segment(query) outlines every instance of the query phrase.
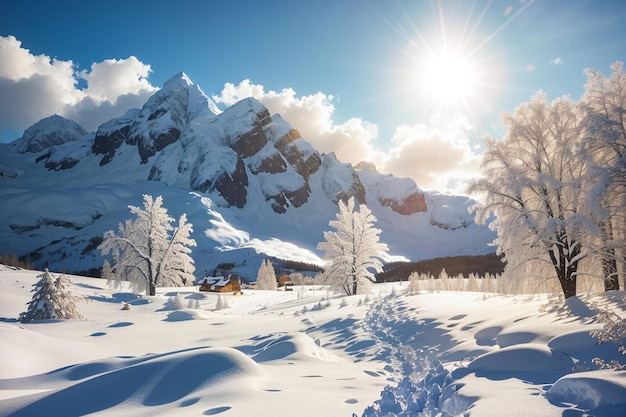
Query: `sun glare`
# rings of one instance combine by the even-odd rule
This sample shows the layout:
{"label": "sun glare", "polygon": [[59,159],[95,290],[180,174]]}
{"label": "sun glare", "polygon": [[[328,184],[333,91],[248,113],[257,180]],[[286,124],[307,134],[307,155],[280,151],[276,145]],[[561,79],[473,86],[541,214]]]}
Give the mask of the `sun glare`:
{"label": "sun glare", "polygon": [[422,88],[431,98],[442,104],[450,104],[468,100],[475,93],[474,89],[475,85],[475,76],[474,71],[468,60],[459,54],[454,54],[445,53],[431,57],[427,62],[422,63],[423,69],[420,71]]}

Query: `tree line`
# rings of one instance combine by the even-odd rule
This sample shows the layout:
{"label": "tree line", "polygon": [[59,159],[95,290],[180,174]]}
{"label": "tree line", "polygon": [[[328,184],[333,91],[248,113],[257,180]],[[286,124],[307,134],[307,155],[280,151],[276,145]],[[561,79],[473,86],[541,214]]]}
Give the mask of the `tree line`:
{"label": "tree line", "polygon": [[376,282],[383,282],[407,281],[411,274],[415,273],[429,275],[434,277],[438,277],[444,269],[449,276],[464,276],[466,279],[471,274],[480,276],[491,275],[499,275],[503,273],[505,265],[501,257],[494,253],[483,255],[471,255],[440,257],[413,262],[395,262],[386,264],[383,268],[382,272],[376,274]]}

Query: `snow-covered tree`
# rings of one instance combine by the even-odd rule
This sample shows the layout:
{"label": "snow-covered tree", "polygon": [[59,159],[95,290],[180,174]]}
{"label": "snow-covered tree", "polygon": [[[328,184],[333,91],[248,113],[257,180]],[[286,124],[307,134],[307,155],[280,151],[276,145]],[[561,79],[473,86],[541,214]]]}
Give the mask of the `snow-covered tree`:
{"label": "snow-covered tree", "polygon": [[[598,343],[613,342],[619,346],[618,350],[622,355],[626,355],[626,319],[619,315],[616,310],[608,306],[601,308],[592,303],[591,307],[597,311],[596,321],[603,324],[603,329],[590,332],[591,336],[597,339]],[[602,358],[596,358],[592,361],[602,368],[606,368],[618,370],[626,370],[626,363],[615,360],[607,363]],[[622,302],[626,300],[622,299]]]}
{"label": "snow-covered tree", "polygon": [[26,311],[20,314],[19,319],[22,322],[28,322],[36,320],[53,319],[83,319],[76,307],[76,301],[80,299],[70,294],[68,287],[71,283],[70,278],[64,275],[60,275],[55,279],[47,268],[42,275],[38,275],[39,281],[35,283],[32,291],[34,293]]}
{"label": "snow-covered tree", "polygon": [[420,289],[420,280],[419,273],[415,272],[412,272],[409,276],[409,284],[408,293],[409,295],[413,295],[419,293]]}
{"label": "snow-covered tree", "polygon": [[188,222],[185,214],[180,216],[177,228],[172,226],[174,219],[168,215],[161,196],[154,199],[149,195],[143,195],[144,208],[129,206],[131,213],[137,217],[119,224],[118,234],[111,230],[104,233],[104,241],[99,247],[104,255],[112,254],[113,266],[109,270],[108,279],[113,279],[116,286],[127,280],[135,291],[145,291],[150,295],[155,295],[157,287],[181,286],[193,282],[195,269],[190,247],[197,244],[190,236],[193,226]]}
{"label": "snow-covered tree", "polygon": [[266,258],[261,264],[258,271],[256,284],[256,288],[262,290],[277,290],[277,280],[274,268],[270,260]]}
{"label": "snow-covered tree", "polygon": [[380,229],[374,227],[376,218],[365,204],[361,204],[358,211],[355,211],[355,201],[353,197],[346,203],[339,201],[339,211],[336,216],[336,220],[330,220],[329,225],[337,230],[324,232],[325,241],[318,244],[318,248],[326,253],[324,257],[330,264],[324,273],[325,279],[331,286],[333,290],[351,295],[369,292],[369,286],[374,280],[374,273],[382,270],[382,260],[388,249],[386,244],[379,242]]}
{"label": "snow-covered tree", "polygon": [[289,281],[293,283],[295,285],[305,285],[305,280],[303,274],[299,272],[295,272],[289,275]]}
{"label": "snow-covered tree", "polygon": [[108,283],[110,284],[115,282],[115,275],[110,263],[106,258],[103,263],[101,274],[101,277],[107,280]]}
{"label": "snow-covered tree", "polygon": [[500,252],[505,254],[508,270],[530,262],[547,262],[555,272],[565,298],[576,295],[576,287],[580,261],[589,254],[584,244],[588,234],[594,235],[594,226],[583,213],[584,191],[590,187],[586,184],[588,169],[584,159],[580,158],[582,118],[574,103],[567,98],[560,98],[548,104],[545,94],[540,92],[533,97],[530,102],[520,105],[515,112],[504,116],[504,121],[508,128],[506,136],[502,140],[487,139],[482,165],[482,178],[472,182],[467,190],[471,193],[484,195],[484,201],[474,207],[477,213],[476,220],[483,223],[489,221],[498,234],[496,240]]}
{"label": "snow-covered tree", "polygon": [[168,299],[166,303],[166,309],[171,310],[181,310],[185,308],[185,304],[183,296],[179,293],[177,293],[173,296],[168,298]]}
{"label": "snow-covered tree", "polygon": [[215,310],[223,310],[229,308],[229,305],[226,299],[220,294],[218,294],[218,298],[217,298]]}
{"label": "snow-covered tree", "polygon": [[623,72],[623,63],[617,62],[611,65],[612,74],[608,78],[598,71],[591,69],[586,70],[587,81],[582,102],[586,111],[585,126],[585,146],[586,154],[594,165],[597,179],[593,188],[594,192],[590,200],[602,208],[598,221],[601,231],[600,248],[602,252],[602,271],[606,290],[618,290],[619,284],[617,262],[626,256],[625,244],[626,188],[626,99],[626,76]]}
{"label": "snow-covered tree", "polygon": [[201,309],[200,303],[198,299],[196,299],[190,298],[188,301],[187,308],[190,309]]}

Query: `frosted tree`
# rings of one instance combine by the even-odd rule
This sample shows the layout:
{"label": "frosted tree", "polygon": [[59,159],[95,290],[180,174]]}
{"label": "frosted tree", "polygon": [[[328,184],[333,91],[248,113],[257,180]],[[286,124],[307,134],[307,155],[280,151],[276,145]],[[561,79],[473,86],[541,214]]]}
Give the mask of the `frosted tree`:
{"label": "frosted tree", "polygon": [[606,290],[619,290],[617,260],[624,260],[626,253],[624,241],[626,240],[624,219],[626,214],[626,117],[626,76],[623,72],[623,63],[617,62],[611,65],[612,75],[608,77],[593,69],[586,69],[587,81],[582,102],[586,111],[585,126],[585,145],[586,154],[594,165],[598,177],[593,188],[594,192],[591,201],[599,205],[602,210],[597,220],[601,230],[600,248],[602,251],[602,271]]}
{"label": "frosted tree", "polygon": [[556,274],[565,298],[576,295],[580,261],[590,253],[585,246],[585,240],[596,233],[595,226],[584,214],[582,208],[585,198],[582,192],[589,188],[586,161],[580,157],[581,137],[581,116],[574,103],[567,98],[560,98],[548,104],[544,93],[540,92],[533,97],[530,102],[520,105],[513,114],[504,115],[504,121],[508,128],[506,136],[500,140],[487,139],[482,165],[482,178],[472,182],[467,190],[471,193],[484,195],[484,201],[474,206],[477,222],[491,222],[491,227],[497,231],[496,242],[500,253],[504,253],[509,270],[531,262],[548,263]]}
{"label": "frosted tree", "polygon": [[302,273],[298,272],[295,272],[289,275],[289,281],[296,285],[300,286],[301,285],[306,285],[304,277]]}
{"label": "frosted tree", "polygon": [[183,296],[179,293],[177,293],[173,296],[168,298],[165,308],[169,310],[181,310],[185,308],[185,304]]}
{"label": "frosted tree", "polygon": [[200,303],[198,299],[189,299],[187,306],[188,309],[201,309]]}
{"label": "frosted tree", "polygon": [[470,273],[467,280],[467,284],[465,288],[465,291],[474,292],[482,291],[483,292],[487,292],[482,290],[481,285],[481,281],[474,273]]}
{"label": "frosted tree", "polygon": [[[597,321],[603,324],[603,329],[590,332],[591,336],[597,339],[598,343],[612,342],[618,345],[618,350],[622,355],[626,355],[626,347],[624,343],[626,339],[626,320],[619,315],[613,310],[609,308],[604,308],[598,310]],[[626,364],[617,360],[606,362],[600,358],[594,358],[593,362],[600,367],[605,369],[626,370]]]}
{"label": "frosted tree", "polygon": [[104,255],[112,254],[113,265],[108,268],[108,278],[117,286],[127,280],[135,291],[144,291],[150,295],[155,295],[157,287],[168,287],[181,286],[194,281],[195,265],[190,255],[192,246],[197,244],[190,236],[193,226],[188,222],[185,214],[180,216],[177,227],[172,226],[174,219],[168,214],[160,195],[154,200],[152,196],[143,195],[144,208],[129,206],[131,213],[137,217],[119,225],[117,234],[112,230],[105,232],[103,242],[99,247]]}
{"label": "frosted tree", "polygon": [[215,310],[223,310],[229,308],[229,305],[226,299],[220,294],[218,294],[218,298],[217,298]]}
{"label": "frosted tree", "polygon": [[42,275],[38,275],[39,281],[35,283],[32,291],[34,293],[26,311],[20,314],[19,319],[22,322],[28,322],[36,320],[55,319],[83,319],[76,307],[76,302],[79,298],[71,295],[68,288],[71,282],[68,276],[61,275],[55,279],[47,268]]}
{"label": "frosted tree", "polygon": [[419,273],[415,272],[412,272],[409,276],[409,283],[408,294],[411,295],[418,294],[420,290],[420,280]]}
{"label": "frosted tree", "polygon": [[375,280],[373,271],[379,272],[383,269],[381,260],[386,254],[388,249],[386,244],[379,242],[380,229],[374,227],[376,218],[365,204],[359,205],[359,210],[355,212],[355,202],[353,197],[346,203],[339,201],[339,211],[336,216],[336,220],[331,220],[328,225],[337,230],[324,232],[325,241],[319,243],[317,248],[325,252],[324,258],[331,263],[324,273],[324,277],[334,291],[341,292],[347,295],[355,295],[369,292],[371,282]]}
{"label": "frosted tree", "polygon": [[277,281],[275,271],[272,264],[269,259],[265,259],[261,264],[258,271],[256,284],[256,288],[262,290],[277,290]]}
{"label": "frosted tree", "polygon": [[107,279],[108,284],[110,285],[114,283],[115,281],[115,275],[110,263],[106,258],[103,263],[103,264],[101,272],[101,277]]}

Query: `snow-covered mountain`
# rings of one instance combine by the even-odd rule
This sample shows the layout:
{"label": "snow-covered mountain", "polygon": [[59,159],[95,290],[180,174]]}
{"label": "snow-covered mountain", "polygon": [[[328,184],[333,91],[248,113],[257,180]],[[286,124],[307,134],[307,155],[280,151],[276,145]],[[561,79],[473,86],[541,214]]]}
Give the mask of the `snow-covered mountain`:
{"label": "snow-covered mountain", "polygon": [[55,114],[36,123],[25,131],[22,137],[13,143],[21,153],[27,152],[36,153],[67,142],[72,142],[78,140],[87,133],[84,128],[74,122]]}
{"label": "snow-covered mountain", "polygon": [[413,180],[379,174],[373,164],[363,163],[356,166],[338,161],[334,154],[321,154],[292,126],[276,114],[272,115],[258,100],[247,98],[221,111],[183,72],[173,77],[139,109],[134,109],[101,125],[96,132],[87,133],[79,126],[58,116],[43,119],[25,132],[23,137],[10,144],[0,145],[0,251],[29,257],[36,266],[59,270],[82,271],[101,266],[102,259],[96,248],[104,231],[116,228],[118,223],[130,217],[128,205],[141,205],[142,194],[162,195],[170,214],[177,217],[185,211],[194,227],[194,237],[198,244],[193,253],[199,276],[226,265],[252,278],[265,256],[321,264],[317,245],[337,211],[337,201],[353,196],[361,203],[367,204],[377,218],[382,240],[389,245],[391,259],[403,258],[415,260],[439,256],[484,254],[494,250],[487,245],[495,236],[486,227],[475,224],[467,209],[473,202],[467,197],[422,191]]}

